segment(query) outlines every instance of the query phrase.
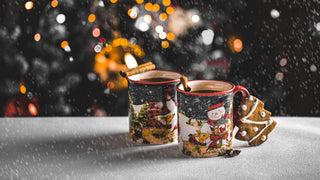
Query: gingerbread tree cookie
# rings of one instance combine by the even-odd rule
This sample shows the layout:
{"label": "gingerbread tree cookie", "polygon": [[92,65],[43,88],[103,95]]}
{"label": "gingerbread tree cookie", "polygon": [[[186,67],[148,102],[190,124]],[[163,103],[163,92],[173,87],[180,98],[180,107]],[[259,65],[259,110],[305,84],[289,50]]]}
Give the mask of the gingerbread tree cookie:
{"label": "gingerbread tree cookie", "polygon": [[239,122],[236,123],[239,129],[235,136],[235,138],[239,140],[248,141],[249,145],[255,146],[264,143],[268,138],[268,134],[274,129],[276,125],[275,121],[270,119],[272,113],[264,109],[264,103],[260,100],[254,96],[250,96],[244,100],[239,110]]}

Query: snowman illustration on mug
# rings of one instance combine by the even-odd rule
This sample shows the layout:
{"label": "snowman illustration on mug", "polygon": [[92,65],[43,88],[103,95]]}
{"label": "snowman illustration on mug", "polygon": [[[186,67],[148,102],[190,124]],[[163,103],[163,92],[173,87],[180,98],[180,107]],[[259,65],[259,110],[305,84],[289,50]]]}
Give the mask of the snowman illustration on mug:
{"label": "snowman illustration on mug", "polygon": [[231,126],[232,128],[232,123],[230,119],[229,115],[226,111],[223,102],[207,107],[207,114],[208,118],[206,122],[207,123],[204,123],[200,130],[203,133],[211,134],[210,135],[206,141],[207,143],[207,150],[213,149],[215,148],[219,148],[224,144],[228,144],[230,143],[227,143],[231,141],[232,133]]}

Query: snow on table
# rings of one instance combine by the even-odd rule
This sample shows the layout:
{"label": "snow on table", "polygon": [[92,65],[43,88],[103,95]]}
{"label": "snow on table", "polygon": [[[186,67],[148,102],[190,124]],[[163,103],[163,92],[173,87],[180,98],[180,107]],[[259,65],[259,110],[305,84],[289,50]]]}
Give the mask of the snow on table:
{"label": "snow on table", "polygon": [[177,144],[161,145],[140,145],[133,142],[129,139],[129,121],[127,117],[56,117],[54,118],[0,118],[0,179],[129,179],[169,179],[216,179],[221,178],[230,179],[317,179],[320,175],[320,118],[292,117],[272,117],[278,124],[274,131],[270,133],[268,141],[260,146],[254,147],[249,147],[246,142],[234,140],[233,148],[241,150],[240,156],[230,158],[221,157],[205,158],[190,158],[179,152]]}

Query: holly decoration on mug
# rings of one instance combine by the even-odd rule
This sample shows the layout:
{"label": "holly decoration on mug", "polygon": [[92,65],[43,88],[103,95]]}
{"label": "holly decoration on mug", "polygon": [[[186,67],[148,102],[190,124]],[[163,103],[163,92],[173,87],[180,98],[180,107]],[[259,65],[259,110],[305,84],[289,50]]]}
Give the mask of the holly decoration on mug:
{"label": "holly decoration on mug", "polygon": [[259,145],[267,141],[268,135],[275,127],[277,123],[274,120],[270,119],[272,113],[264,109],[264,103],[260,100],[254,96],[250,95],[241,103],[238,113],[239,117],[239,121],[236,122],[236,125],[239,129],[235,136],[235,138],[239,140],[248,141],[249,145],[254,146]]}

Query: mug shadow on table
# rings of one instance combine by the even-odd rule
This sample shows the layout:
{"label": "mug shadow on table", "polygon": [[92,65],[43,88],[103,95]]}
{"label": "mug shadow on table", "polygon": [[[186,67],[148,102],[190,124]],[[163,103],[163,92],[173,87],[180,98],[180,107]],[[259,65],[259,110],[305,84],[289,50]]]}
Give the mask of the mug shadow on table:
{"label": "mug shadow on table", "polygon": [[[2,160],[9,160],[16,159],[18,156],[27,158],[35,155],[40,158],[68,159],[72,159],[76,160],[83,159],[89,160],[90,163],[96,161],[100,163],[109,162],[127,161],[133,159],[137,160],[150,159],[154,160],[169,159],[190,159],[190,157],[182,154],[178,147],[177,143],[162,145],[146,145],[133,142],[129,137],[129,133],[121,133],[117,134],[101,135],[97,137],[93,137],[85,138],[81,137],[50,139],[45,139],[22,142],[10,142],[7,144],[1,143],[2,149],[0,153]],[[241,149],[249,147],[248,145],[242,144],[237,144],[232,147]]]}
{"label": "mug shadow on table", "polygon": [[129,137],[129,133],[124,133],[120,134],[115,134],[87,139],[83,141],[86,145],[94,150],[98,151],[103,154],[108,159],[120,158],[121,159],[130,158],[139,159],[137,158],[145,159],[152,158],[150,159],[173,158],[185,158],[188,156],[185,156],[179,151],[178,144],[176,143],[161,145],[157,145],[139,144],[133,141]]}

